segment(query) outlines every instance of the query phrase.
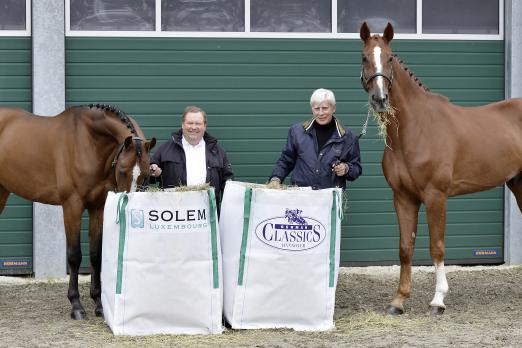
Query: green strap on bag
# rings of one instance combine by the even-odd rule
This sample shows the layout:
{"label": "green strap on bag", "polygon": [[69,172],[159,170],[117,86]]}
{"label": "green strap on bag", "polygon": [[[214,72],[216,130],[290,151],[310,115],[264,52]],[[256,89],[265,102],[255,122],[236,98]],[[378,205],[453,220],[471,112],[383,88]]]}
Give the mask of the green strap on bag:
{"label": "green strap on bag", "polygon": [[[329,262],[329,287],[332,288],[334,287],[335,273],[335,252],[337,229],[337,218],[339,213],[338,210],[339,193],[334,190],[333,193],[333,199],[331,213],[331,223],[330,221],[331,229],[330,239]],[[339,218],[342,219],[342,218],[339,214]]]}
{"label": "green strap on bag", "polygon": [[120,225],[119,234],[119,243],[118,252],[117,269],[116,294],[121,294],[122,282],[123,255],[124,251],[125,240],[126,234],[126,209],[128,202],[128,197],[126,193],[121,193],[118,202],[117,206],[116,223]]}
{"label": "green strap on bag", "polygon": [[210,215],[209,213],[211,232],[211,247],[212,253],[213,275],[213,288],[215,289],[219,288],[219,266],[218,259],[217,236],[217,230],[216,201],[214,188],[210,188],[208,191],[209,201]]}
{"label": "green strap on bag", "polygon": [[243,285],[243,281],[245,262],[246,247],[248,238],[248,234],[250,218],[251,208],[252,188],[245,188],[244,201],[243,226],[242,240],[241,244],[239,265],[238,280],[238,285],[241,286]]}

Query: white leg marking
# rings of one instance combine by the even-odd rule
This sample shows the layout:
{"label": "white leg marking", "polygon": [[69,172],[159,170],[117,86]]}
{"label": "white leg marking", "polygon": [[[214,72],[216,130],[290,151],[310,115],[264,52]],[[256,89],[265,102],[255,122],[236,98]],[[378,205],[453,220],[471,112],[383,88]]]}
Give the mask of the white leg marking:
{"label": "white leg marking", "polygon": [[[374,47],[373,53],[376,70],[376,73],[382,73],[383,71],[383,67],[381,63],[381,48],[379,47]],[[377,85],[381,94],[381,95],[385,95],[384,90],[384,79],[381,75],[375,78],[375,80]]]}
{"label": "white leg marking", "polygon": [[429,306],[435,307],[439,307],[446,308],[443,301],[449,289],[444,268],[444,262],[439,263],[435,264],[436,280],[436,285],[435,294]]}
{"label": "white leg marking", "polygon": [[132,182],[130,190],[130,192],[136,192],[137,186],[137,182],[138,178],[141,173],[141,171],[138,165],[139,164],[135,164],[132,171]]}

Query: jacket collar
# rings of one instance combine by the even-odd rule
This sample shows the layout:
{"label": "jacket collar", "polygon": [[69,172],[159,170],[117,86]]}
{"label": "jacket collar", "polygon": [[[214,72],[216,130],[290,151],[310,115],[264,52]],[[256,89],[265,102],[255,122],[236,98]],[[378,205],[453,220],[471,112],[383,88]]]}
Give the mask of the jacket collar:
{"label": "jacket collar", "polygon": [[[216,142],[217,144],[217,138],[216,138],[212,136],[207,132],[205,132],[203,138],[207,146],[210,145],[214,145]],[[182,129],[177,130],[179,131],[174,132],[171,134],[173,141],[179,144],[182,144]]]}
{"label": "jacket collar", "polygon": [[[342,137],[346,132],[344,128],[340,123],[334,115],[333,118],[334,122],[335,120],[336,130],[339,137]],[[314,123],[316,122],[315,118],[306,121],[303,123],[303,127],[305,131],[305,132],[310,133]]]}

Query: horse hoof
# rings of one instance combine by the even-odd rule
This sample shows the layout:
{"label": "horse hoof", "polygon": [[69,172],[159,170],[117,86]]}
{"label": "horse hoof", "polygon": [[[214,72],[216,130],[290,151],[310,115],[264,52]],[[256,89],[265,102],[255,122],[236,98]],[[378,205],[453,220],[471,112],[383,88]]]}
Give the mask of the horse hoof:
{"label": "horse hoof", "polygon": [[73,310],[71,313],[71,318],[75,320],[82,320],[86,319],[86,314],[84,310]]}
{"label": "horse hoof", "polygon": [[431,307],[431,315],[442,315],[444,313],[445,309],[444,307],[434,306],[435,307]]}
{"label": "horse hoof", "polygon": [[400,308],[390,305],[388,305],[386,309],[386,312],[389,314],[394,316],[401,315],[404,313],[404,310]]}
{"label": "horse hoof", "polygon": [[95,309],[95,316],[98,317],[103,317],[103,308],[101,307],[99,307]]}

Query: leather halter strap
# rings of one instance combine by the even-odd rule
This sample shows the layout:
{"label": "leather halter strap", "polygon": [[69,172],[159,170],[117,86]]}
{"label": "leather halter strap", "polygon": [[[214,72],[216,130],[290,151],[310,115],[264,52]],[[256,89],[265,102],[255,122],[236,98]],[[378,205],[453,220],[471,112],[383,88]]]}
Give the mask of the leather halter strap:
{"label": "leather halter strap", "polygon": [[391,78],[386,75],[382,73],[376,73],[367,78],[364,75],[363,69],[361,69],[361,74],[360,76],[361,84],[363,88],[366,92],[369,92],[368,84],[374,79],[380,76],[387,80],[389,82],[388,86],[388,90],[392,89],[393,79],[393,67],[392,65]]}
{"label": "leather halter strap", "polygon": [[[125,144],[125,142],[123,142],[120,146],[112,162],[112,168],[116,168],[115,167],[120,156],[124,148]],[[140,141],[140,142],[144,140],[141,137],[133,136],[132,135],[132,140]],[[137,156],[140,157],[141,157],[141,151],[138,151],[137,149]]]}

